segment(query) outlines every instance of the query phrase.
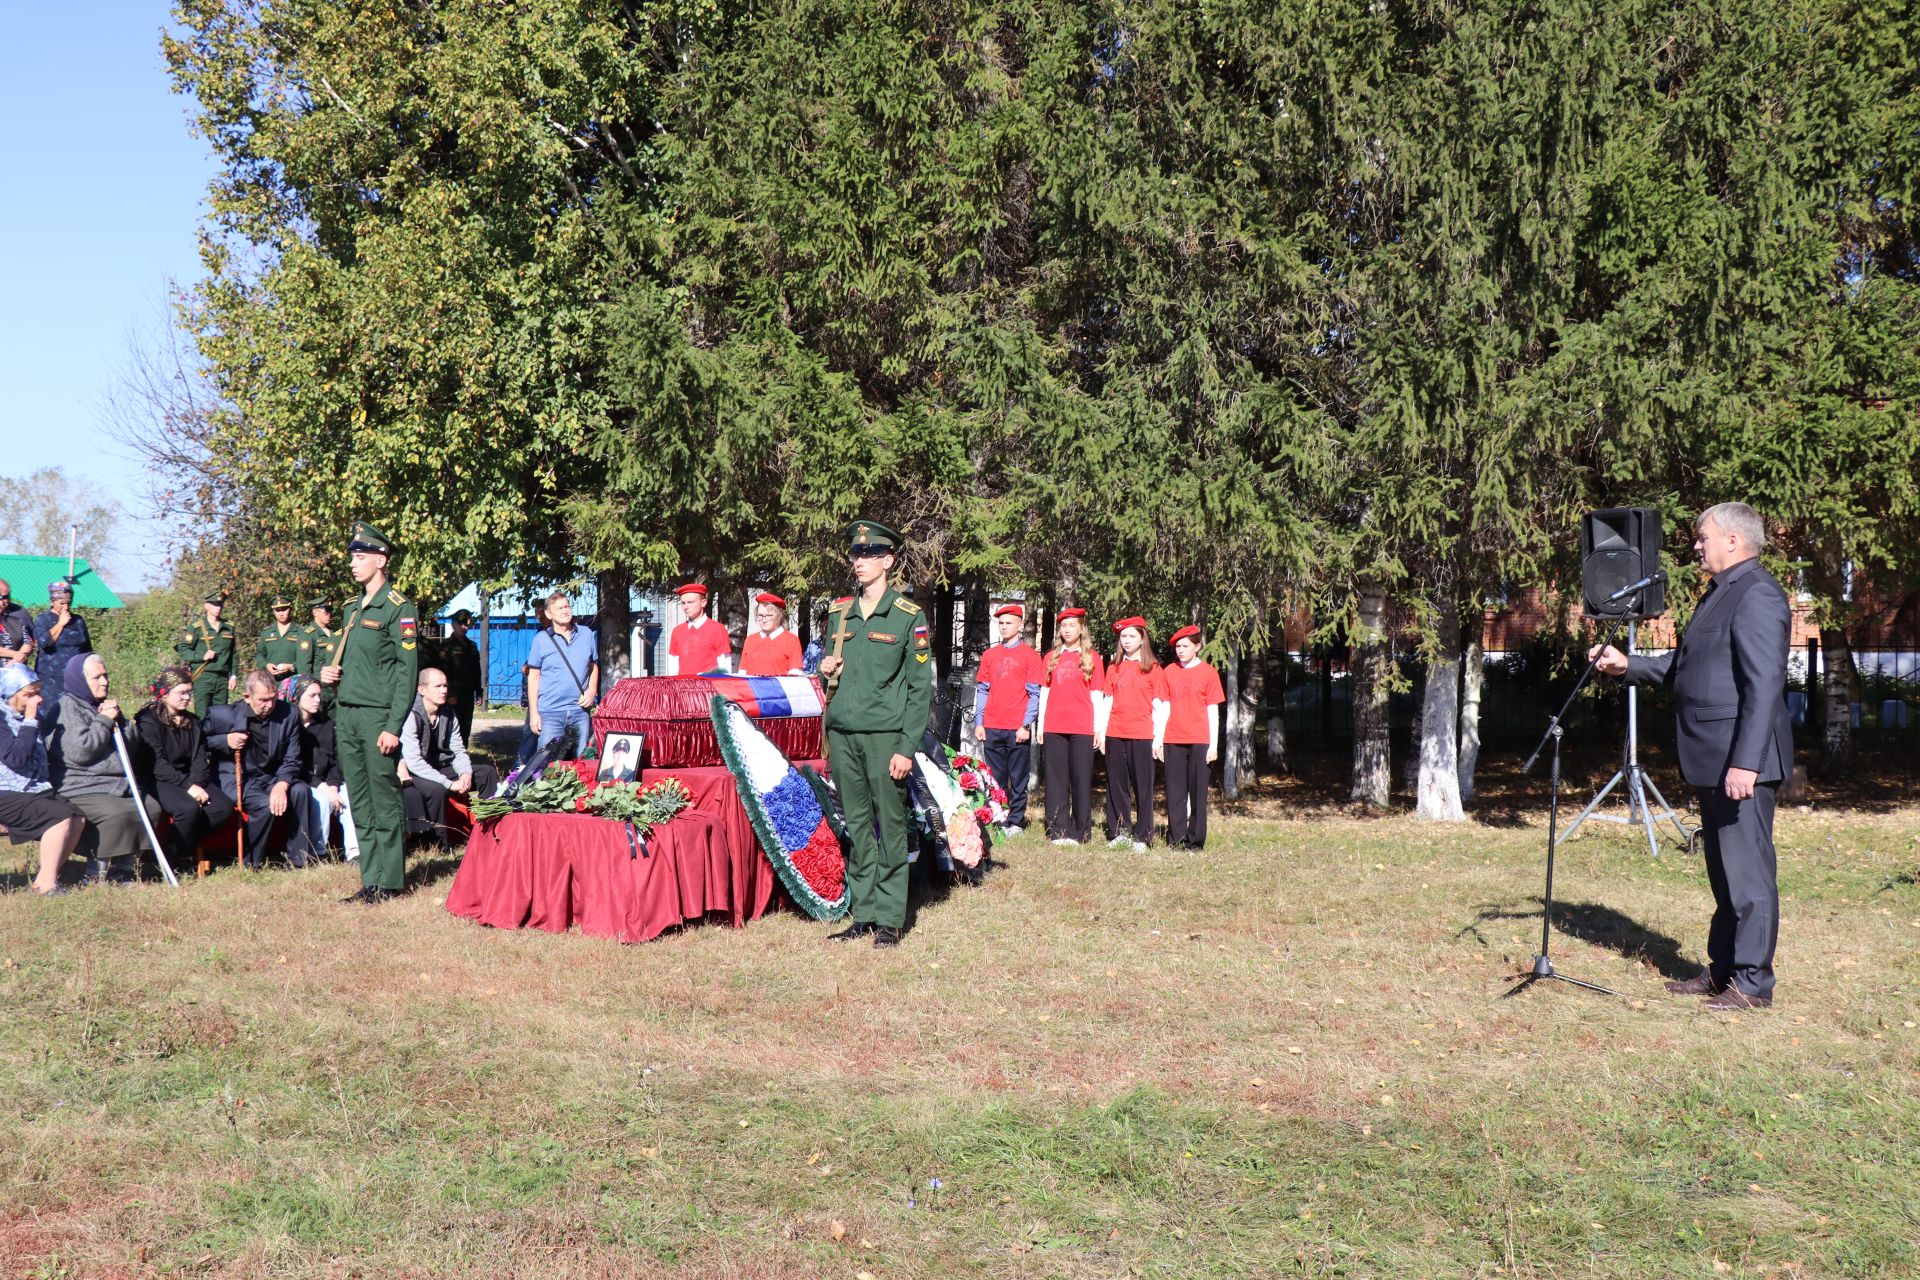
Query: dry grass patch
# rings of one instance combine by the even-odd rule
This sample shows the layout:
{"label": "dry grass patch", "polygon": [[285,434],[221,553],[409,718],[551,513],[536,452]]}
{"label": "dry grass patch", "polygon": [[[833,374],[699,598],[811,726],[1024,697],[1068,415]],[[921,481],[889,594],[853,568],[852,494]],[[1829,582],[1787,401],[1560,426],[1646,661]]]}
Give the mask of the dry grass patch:
{"label": "dry grass patch", "polygon": [[1718,1019],[1662,994],[1660,979],[1696,964],[1709,901],[1697,862],[1673,852],[1655,861],[1626,832],[1585,832],[1562,857],[1559,967],[1623,991],[1616,1001],[1559,988],[1498,1000],[1537,946],[1540,826],[1432,828],[1404,820],[1226,818],[1205,856],[1055,850],[1032,836],[1013,843],[988,885],[928,906],[899,953],[825,944],[822,927],[781,914],[742,930],[699,928],[629,949],[587,937],[491,932],[445,915],[443,881],[379,911],[335,905],[353,877],[341,868],[39,900],[0,897],[0,1064],[10,1085],[1,1119],[0,1275],[889,1276],[1900,1275],[1920,1270],[1915,1043],[1920,813],[1781,817],[1784,915],[1780,1003],[1770,1015]]}

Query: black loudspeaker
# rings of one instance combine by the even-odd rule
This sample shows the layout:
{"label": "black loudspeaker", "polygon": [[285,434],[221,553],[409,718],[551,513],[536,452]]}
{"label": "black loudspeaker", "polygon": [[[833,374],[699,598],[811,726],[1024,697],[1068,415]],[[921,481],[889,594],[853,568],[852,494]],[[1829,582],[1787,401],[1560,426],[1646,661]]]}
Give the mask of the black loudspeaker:
{"label": "black loudspeaker", "polygon": [[1595,510],[1582,518],[1582,579],[1584,612],[1590,616],[1633,621],[1658,616],[1665,611],[1665,578],[1616,598],[1621,590],[1659,572],[1662,535],[1659,513],[1649,507]]}

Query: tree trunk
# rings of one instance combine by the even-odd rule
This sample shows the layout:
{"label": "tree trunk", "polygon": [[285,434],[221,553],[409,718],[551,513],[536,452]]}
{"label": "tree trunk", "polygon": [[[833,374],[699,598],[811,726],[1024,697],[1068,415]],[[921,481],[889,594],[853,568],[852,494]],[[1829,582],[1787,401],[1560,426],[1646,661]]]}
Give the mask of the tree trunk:
{"label": "tree trunk", "polygon": [[1415,817],[1430,821],[1463,822],[1460,782],[1460,764],[1456,738],[1459,724],[1460,622],[1454,603],[1450,598],[1442,601],[1437,622],[1437,649],[1429,663],[1422,705]]}
{"label": "tree trunk", "polygon": [[1472,800],[1480,745],[1480,714],[1485,675],[1484,656],[1484,614],[1476,609],[1467,621],[1469,629],[1462,649],[1458,747],[1459,759],[1458,765],[1459,793],[1463,804]]}
{"label": "tree trunk", "polygon": [[1226,666],[1224,692],[1226,697],[1222,747],[1223,796],[1237,799],[1257,779],[1257,765],[1254,748],[1253,728],[1264,683],[1258,663],[1254,663],[1243,679],[1242,644],[1235,643]]}
{"label": "tree trunk", "polygon": [[1822,776],[1832,778],[1847,775],[1854,767],[1855,751],[1851,710],[1854,667],[1849,641],[1844,628],[1824,626],[1821,630],[1822,668],[1821,692],[1822,708],[1820,770]]}
{"label": "tree trunk", "polygon": [[1263,692],[1267,708],[1266,746],[1268,769],[1276,774],[1287,773],[1285,709],[1287,659],[1284,626],[1276,624],[1265,661],[1267,669]]}
{"label": "tree trunk", "polygon": [[477,643],[481,673],[481,688],[478,693],[478,700],[483,706],[494,701],[491,693],[490,636],[491,627],[490,608],[491,594],[483,581],[480,585],[479,631]]}
{"label": "tree trunk", "polygon": [[632,656],[630,652],[631,619],[631,573],[622,566],[601,571],[596,575],[597,607],[597,626],[601,673],[600,691],[603,697],[615,681],[632,675]]}
{"label": "tree trunk", "polygon": [[[1808,558],[1807,581],[1815,596],[1825,602],[1828,612],[1819,634],[1822,653],[1822,679],[1819,693],[1821,728],[1820,775],[1827,777],[1843,776],[1853,768],[1855,753],[1851,708],[1855,672],[1849,640],[1843,624],[1845,611],[1851,607],[1847,566],[1836,545],[1823,544]],[[1813,691],[1809,689],[1809,701],[1813,701]]]}
{"label": "tree trunk", "polygon": [[1386,631],[1386,599],[1383,587],[1369,581],[1360,585],[1350,678],[1353,726],[1352,800],[1361,804],[1385,808],[1390,802],[1389,694],[1391,675],[1391,658]]}

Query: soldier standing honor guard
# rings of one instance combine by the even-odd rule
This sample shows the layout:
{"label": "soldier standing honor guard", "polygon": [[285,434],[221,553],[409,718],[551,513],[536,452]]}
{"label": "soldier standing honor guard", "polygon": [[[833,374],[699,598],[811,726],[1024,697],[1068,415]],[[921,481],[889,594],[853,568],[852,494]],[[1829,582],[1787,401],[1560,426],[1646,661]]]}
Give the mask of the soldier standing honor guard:
{"label": "soldier standing honor guard", "polygon": [[351,609],[319,677],[323,685],[337,688],[336,737],[339,756],[360,839],[362,890],[343,901],[375,904],[385,901],[404,888],[405,807],[397,772],[401,728],[412,706],[417,676],[417,621],[414,604],[388,585],[387,566],[394,547],[380,531],[364,521],[357,523],[348,546],[351,574],[364,593]]}
{"label": "soldier standing honor guard", "polygon": [[258,637],[255,666],[267,672],[277,684],[288,676],[307,673],[312,654],[312,640],[305,627],[297,627],[291,621],[293,604],[290,599],[282,595],[274,597],[270,605],[273,621]]}
{"label": "soldier standing honor guard", "polygon": [[193,679],[195,715],[203,717],[210,706],[225,702],[237,683],[235,667],[236,637],[233,628],[222,620],[225,597],[223,592],[216,591],[206,596],[203,606],[203,616],[188,627],[174,647],[180,661],[188,667]]}
{"label": "soldier standing honor guard", "polygon": [[860,521],[850,527],[852,567],[859,593],[836,601],[828,611],[828,653],[819,670],[835,687],[825,715],[832,771],[843,805],[852,845],[847,871],[852,925],[832,937],[844,941],[872,935],[876,947],[898,946],[905,926],[908,883],[906,785],[932,706],[928,632],[922,609],[898,594],[888,583],[900,541],[899,534],[873,521]]}

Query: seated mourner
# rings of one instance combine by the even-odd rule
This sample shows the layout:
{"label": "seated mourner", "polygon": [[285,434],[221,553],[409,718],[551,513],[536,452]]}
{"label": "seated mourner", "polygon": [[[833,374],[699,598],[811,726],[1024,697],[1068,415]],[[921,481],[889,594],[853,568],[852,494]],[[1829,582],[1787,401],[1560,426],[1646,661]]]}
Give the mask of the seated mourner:
{"label": "seated mourner", "polygon": [[133,717],[133,745],[145,790],[173,820],[168,852],[170,860],[184,862],[207,836],[227,823],[234,813],[234,803],[216,787],[202,722],[192,713],[193,677],[186,667],[176,665],[160,670],[149,688],[154,700]]}
{"label": "seated mourner", "polygon": [[[206,732],[220,788],[238,802],[246,820],[246,866],[257,871],[263,866],[276,820],[286,814],[290,827],[285,846],[293,866],[305,866],[308,843],[305,834],[308,787],[299,780],[300,755],[297,712],[278,700],[275,683],[264,671],[255,670],[244,678],[241,702],[210,707],[205,721]],[[235,788],[234,752],[239,751],[240,787]]]}
{"label": "seated mourner", "polygon": [[20,664],[0,665],[0,822],[14,844],[39,840],[40,865],[33,883],[35,891],[44,897],[64,892],[59,883],[59,868],[78,843],[87,823],[79,810],[53,792],[49,779],[47,753],[40,739],[38,717],[42,699],[41,686],[32,669]]}
{"label": "seated mourner", "polygon": [[[90,879],[129,884],[137,880],[142,831],[139,814],[113,737],[121,716],[118,700],[111,697],[105,660],[94,653],[68,663],[63,674],[65,686],[47,748],[49,776],[53,789],[86,817],[90,831],[81,844],[84,852],[90,844],[94,860]],[[158,821],[161,808],[149,797],[146,802],[150,819]]]}
{"label": "seated mourner", "polygon": [[342,848],[350,861],[358,856],[358,843],[347,801],[343,774],[337,750],[335,726],[324,710],[323,688],[313,676],[295,675],[281,682],[281,699],[297,710],[299,725],[299,780],[309,789],[310,805],[305,833],[309,854],[325,856],[336,821],[340,827]]}
{"label": "seated mourner", "polygon": [[448,704],[448,684],[444,672],[429,666],[420,672],[415,702],[401,729],[403,792],[410,834],[431,834],[443,848],[449,843],[445,819],[448,794],[491,795],[499,782],[492,764],[471,762],[453,710]]}

